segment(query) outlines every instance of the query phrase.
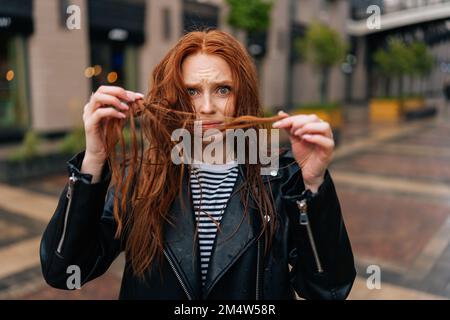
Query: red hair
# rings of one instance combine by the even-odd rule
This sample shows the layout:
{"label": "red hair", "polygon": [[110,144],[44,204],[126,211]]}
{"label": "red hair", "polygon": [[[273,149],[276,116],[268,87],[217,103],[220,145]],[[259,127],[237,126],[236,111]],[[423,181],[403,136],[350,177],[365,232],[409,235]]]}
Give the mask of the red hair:
{"label": "red hair", "polygon": [[[182,78],[182,66],[186,57],[199,52],[220,57],[227,62],[232,72],[236,120],[231,122],[227,127],[250,127],[258,129],[265,123],[279,118],[266,119],[260,118],[262,114],[261,104],[259,99],[256,69],[251,58],[244,47],[233,36],[217,30],[193,31],[182,37],[155,68],[152,75],[151,88],[144,101],[138,101],[132,105],[137,114],[130,116],[131,140],[131,147],[128,153],[125,147],[121,120],[113,120],[107,129],[106,144],[115,188],[114,215],[117,225],[116,237],[126,238],[125,251],[135,274],[143,276],[156,257],[162,262],[163,250],[163,223],[170,223],[170,205],[180,193],[185,169],[184,165],[176,165],[170,161],[172,148],[176,144],[171,139],[171,134],[175,129],[187,127],[195,120],[195,113]],[[258,210],[262,223],[261,235],[266,236],[266,252],[268,251],[275,228],[276,217],[274,212],[271,192],[266,190],[260,174],[261,164],[245,164],[246,168],[241,197],[245,212],[242,221],[247,213],[252,198]],[[113,137],[119,137],[121,149],[121,158],[117,157],[116,150],[117,139]],[[135,118],[140,121],[139,131],[135,125]],[[267,214],[271,219],[263,219]],[[138,131],[141,139],[136,138]]]}

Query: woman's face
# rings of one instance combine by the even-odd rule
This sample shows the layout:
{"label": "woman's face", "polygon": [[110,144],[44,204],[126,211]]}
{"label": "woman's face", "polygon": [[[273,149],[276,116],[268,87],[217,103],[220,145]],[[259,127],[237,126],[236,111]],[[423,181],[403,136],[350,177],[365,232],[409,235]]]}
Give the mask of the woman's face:
{"label": "woman's face", "polygon": [[225,117],[233,117],[235,109],[235,89],[233,85],[231,69],[224,59],[218,56],[201,53],[197,53],[187,57],[183,63],[182,68],[182,74],[186,89],[192,100],[197,115],[197,119],[201,120],[202,129],[205,130],[218,127],[224,121]]}

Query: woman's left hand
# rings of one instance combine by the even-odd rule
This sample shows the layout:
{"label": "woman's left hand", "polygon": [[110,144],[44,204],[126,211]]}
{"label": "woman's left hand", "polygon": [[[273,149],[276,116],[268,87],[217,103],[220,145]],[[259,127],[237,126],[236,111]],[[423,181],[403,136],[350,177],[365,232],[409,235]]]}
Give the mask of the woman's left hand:
{"label": "woman's left hand", "polygon": [[288,132],[294,157],[301,168],[305,187],[313,192],[317,192],[324,179],[325,173],[333,157],[334,147],[333,133],[329,124],[319,118],[315,115],[298,115],[290,116],[286,113],[281,111],[278,114],[287,117],[273,124],[273,128],[283,128]]}

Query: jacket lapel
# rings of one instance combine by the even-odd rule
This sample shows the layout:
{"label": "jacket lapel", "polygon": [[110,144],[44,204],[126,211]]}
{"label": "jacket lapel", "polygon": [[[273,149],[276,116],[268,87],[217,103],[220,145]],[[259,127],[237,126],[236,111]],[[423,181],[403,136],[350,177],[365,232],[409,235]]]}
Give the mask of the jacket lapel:
{"label": "jacket lapel", "polygon": [[256,239],[260,230],[259,215],[255,209],[251,208],[251,203],[247,214],[244,218],[244,208],[241,199],[240,190],[243,186],[244,178],[244,168],[241,164],[239,167],[239,174],[231,196],[221,220],[220,227],[216,234],[214,249],[211,256],[204,288],[203,293],[203,299],[206,299],[214,286],[222,276]]}
{"label": "jacket lapel", "polygon": [[182,202],[178,196],[172,206],[170,216],[174,225],[165,222],[164,236],[165,240],[165,247],[172,259],[175,267],[180,275],[183,282],[192,295],[193,299],[199,299],[201,292],[201,280],[198,249],[197,243],[195,240],[195,218],[192,207],[188,175],[188,170],[186,170],[183,179]]}

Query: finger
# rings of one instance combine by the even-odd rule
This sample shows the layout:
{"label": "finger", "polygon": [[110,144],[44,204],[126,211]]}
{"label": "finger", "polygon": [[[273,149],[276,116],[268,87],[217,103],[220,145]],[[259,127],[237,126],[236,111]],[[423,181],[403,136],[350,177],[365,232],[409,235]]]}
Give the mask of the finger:
{"label": "finger", "polygon": [[332,132],[330,125],[326,122],[311,122],[313,123],[308,123],[304,125],[299,128],[297,128],[294,126],[292,127],[291,132],[294,135],[299,137],[306,133],[311,134],[321,134],[331,138],[333,137]]}
{"label": "finger", "polygon": [[299,115],[291,116],[289,117],[278,121],[273,124],[273,128],[289,128],[294,124],[292,123],[296,122],[300,125],[310,122],[316,121],[320,121],[320,120],[317,116],[313,114],[314,115]]}
{"label": "finger", "polygon": [[98,108],[92,115],[90,119],[93,123],[99,123],[101,119],[108,118],[126,119],[127,117],[124,113],[120,112],[113,108]]}
{"label": "finger", "polygon": [[100,86],[97,91],[99,93],[107,94],[112,95],[118,98],[127,102],[131,102],[135,100],[134,94],[128,94],[126,90],[120,87],[114,86]]}
{"label": "finger", "polygon": [[293,122],[289,130],[289,134],[292,135],[294,135],[297,130],[303,127],[312,123],[325,123],[325,122],[315,115],[310,115],[310,117],[309,117],[304,120],[302,119],[293,121]]}
{"label": "finger", "polygon": [[112,95],[100,93],[96,93],[92,96],[91,100],[92,100],[90,104],[88,104],[87,109],[88,113],[91,112],[89,113],[95,112],[95,110],[103,106],[107,105],[111,105],[115,107],[120,110],[129,110],[129,106],[125,103],[121,101],[116,97]]}
{"label": "finger", "polygon": [[302,139],[310,143],[314,144],[323,148],[331,150],[333,149],[335,145],[334,140],[328,137],[318,134],[303,134]]}
{"label": "finger", "polygon": [[289,114],[285,112],[282,110],[281,109],[278,113],[279,116],[289,117]]}
{"label": "finger", "polygon": [[127,90],[126,91],[127,95],[131,97],[132,97],[132,101],[138,100],[140,99],[144,99],[144,94],[140,93]]}

